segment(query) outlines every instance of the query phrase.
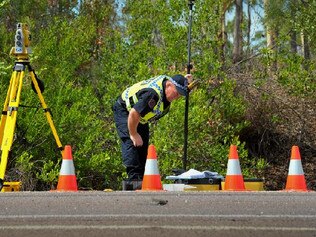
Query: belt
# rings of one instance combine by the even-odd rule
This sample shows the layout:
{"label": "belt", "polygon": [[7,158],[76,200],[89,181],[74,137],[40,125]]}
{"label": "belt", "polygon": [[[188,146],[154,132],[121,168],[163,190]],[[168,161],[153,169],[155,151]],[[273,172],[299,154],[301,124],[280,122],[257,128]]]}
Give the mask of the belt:
{"label": "belt", "polygon": [[121,106],[125,108],[126,108],[126,104],[121,98],[120,96],[117,100],[117,103]]}

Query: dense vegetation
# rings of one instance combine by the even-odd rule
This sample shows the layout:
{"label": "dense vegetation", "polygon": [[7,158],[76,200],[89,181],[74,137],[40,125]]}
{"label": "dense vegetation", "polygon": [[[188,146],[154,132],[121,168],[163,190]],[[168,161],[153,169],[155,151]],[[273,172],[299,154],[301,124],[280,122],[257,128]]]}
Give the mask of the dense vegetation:
{"label": "dense vegetation", "polygon": [[[316,14],[316,1],[274,0],[266,1],[244,0],[196,0],[193,8],[192,53],[193,75],[201,81],[198,88],[190,95],[189,114],[188,157],[187,168],[216,171],[225,176],[229,146],[233,144],[238,145],[238,152],[244,177],[265,178],[266,189],[277,190],[284,188],[288,167],[291,145],[300,145],[303,165],[309,188],[315,189],[316,136],[315,107],[316,95],[315,62]],[[80,188],[101,190],[105,188],[121,189],[121,181],[126,176],[121,161],[120,147],[113,120],[111,105],[125,88],[135,82],[160,74],[172,75],[179,73],[185,74],[187,64],[188,0],[121,0],[80,0],[3,0],[0,4],[0,101],[4,101],[15,59],[9,55],[18,22],[28,23],[32,34],[32,48],[34,53],[30,57],[31,64],[45,85],[44,98],[51,110],[56,128],[63,145],[68,144],[72,146],[77,179]],[[23,190],[48,190],[56,187],[61,163],[61,156],[39,103],[38,96],[32,92],[30,78],[26,76],[23,87],[21,105],[19,109],[15,138],[7,167],[6,180],[22,180]],[[151,141],[156,147],[159,158],[159,166],[162,177],[172,174],[173,169],[182,168],[183,144],[184,99],[173,104],[169,114],[151,126]]]}

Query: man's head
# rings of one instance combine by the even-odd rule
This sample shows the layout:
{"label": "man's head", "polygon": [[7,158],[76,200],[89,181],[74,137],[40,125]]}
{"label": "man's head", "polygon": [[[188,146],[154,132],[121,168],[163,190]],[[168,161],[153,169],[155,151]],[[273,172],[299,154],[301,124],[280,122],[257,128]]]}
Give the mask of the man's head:
{"label": "man's head", "polygon": [[179,95],[186,96],[188,89],[187,91],[188,79],[183,76],[178,74],[178,75],[173,76],[172,78],[167,81],[166,88],[166,96],[168,101],[171,102],[174,100],[179,98],[181,96]]}
{"label": "man's head", "polygon": [[173,76],[171,82],[175,85],[177,90],[180,95],[185,96],[186,96],[187,92],[188,80],[183,76],[179,74]]}

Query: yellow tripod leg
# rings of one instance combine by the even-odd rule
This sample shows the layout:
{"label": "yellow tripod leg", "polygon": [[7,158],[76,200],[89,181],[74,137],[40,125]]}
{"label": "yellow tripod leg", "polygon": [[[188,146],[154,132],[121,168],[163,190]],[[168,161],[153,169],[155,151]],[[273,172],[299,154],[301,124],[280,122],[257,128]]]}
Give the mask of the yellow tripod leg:
{"label": "yellow tripod leg", "polygon": [[6,122],[8,107],[10,95],[11,90],[13,81],[16,76],[17,72],[15,70],[12,74],[10,81],[9,87],[7,93],[7,94],[4,105],[1,117],[0,128],[0,144],[2,144],[3,135],[4,133],[4,129]]}
{"label": "yellow tripod leg", "polygon": [[60,140],[53,122],[50,110],[47,106],[38,84],[36,78],[35,74],[31,67],[29,66],[30,75],[36,91],[42,106],[42,108],[43,108],[48,122],[51,129],[57,145],[61,151],[63,155],[63,148]]}
{"label": "yellow tripod leg", "polygon": [[10,86],[9,101],[8,105],[6,121],[4,126],[3,137],[1,146],[2,154],[1,152],[0,175],[0,185],[1,189],[2,183],[4,179],[8,158],[9,152],[10,152],[13,141],[14,134],[16,123],[18,107],[19,105],[22,88],[24,74],[25,66],[22,64],[17,63],[15,66],[15,72],[13,72],[14,76],[12,77],[12,81]]}

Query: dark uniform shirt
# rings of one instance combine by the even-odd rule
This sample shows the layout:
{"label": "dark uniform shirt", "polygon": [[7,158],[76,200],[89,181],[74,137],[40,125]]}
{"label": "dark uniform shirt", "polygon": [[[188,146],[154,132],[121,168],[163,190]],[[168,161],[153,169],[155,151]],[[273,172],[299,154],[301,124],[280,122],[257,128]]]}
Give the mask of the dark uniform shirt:
{"label": "dark uniform shirt", "polygon": [[[146,88],[137,92],[136,95],[138,99],[138,102],[132,107],[141,115],[139,116],[144,117],[147,113],[151,112],[158,102],[159,98],[158,94],[154,89],[150,88]],[[170,102],[166,99],[166,95],[163,91],[163,100],[165,112],[170,105]],[[167,80],[163,81],[163,88],[165,88],[166,81]],[[120,102],[125,104],[123,100],[121,99],[120,98]],[[159,118],[165,115],[167,113],[163,113]]]}
{"label": "dark uniform shirt", "polygon": [[[158,103],[159,97],[159,96],[155,90],[150,88],[145,88],[147,89],[143,89],[136,93],[136,95],[138,99],[138,101],[133,107],[139,114],[140,112],[141,117],[143,117],[148,113],[153,110],[153,109],[156,105]],[[168,111],[170,104],[170,103],[166,98],[166,96],[163,89],[163,98],[162,100],[164,104],[164,111]],[[164,80],[163,83],[163,88],[165,88],[166,80]],[[163,113],[159,118],[165,115],[167,113]]]}

